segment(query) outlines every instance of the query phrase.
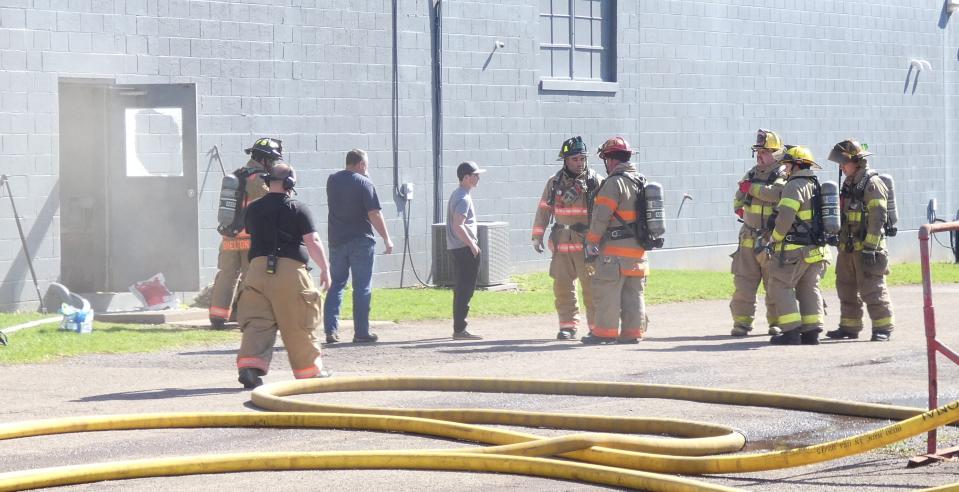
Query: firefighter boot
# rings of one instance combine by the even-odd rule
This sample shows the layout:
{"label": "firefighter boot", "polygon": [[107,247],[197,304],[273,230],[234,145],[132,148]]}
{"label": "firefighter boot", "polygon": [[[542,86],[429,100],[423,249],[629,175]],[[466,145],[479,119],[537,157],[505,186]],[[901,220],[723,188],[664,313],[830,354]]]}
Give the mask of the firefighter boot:
{"label": "firefighter boot", "polygon": [[574,340],[576,337],[576,331],[572,329],[560,329],[557,335],[557,340]]}
{"label": "firefighter boot", "polygon": [[801,335],[801,345],[819,345],[819,334],[822,330],[817,329],[811,331],[803,332]]}
{"label": "firefighter boot", "polygon": [[845,331],[841,328],[829,331],[825,334],[827,338],[838,340],[847,339],[859,339],[859,333],[852,333]]}
{"label": "firefighter boot", "polygon": [[239,369],[239,374],[238,381],[247,389],[252,389],[262,385],[263,382],[260,376],[265,375],[261,369],[247,367]]}
{"label": "firefighter boot", "polygon": [[782,332],[779,327],[772,325],[770,325],[768,330],[768,334],[772,336],[781,334]]}
{"label": "firefighter boot", "polygon": [[214,316],[210,316],[209,321],[210,319],[210,324],[212,329],[218,330],[222,330],[226,329],[226,320],[220,317]]}
{"label": "firefighter boot", "polygon": [[617,338],[617,343],[622,344],[638,344],[639,342],[639,338],[631,337],[625,337],[621,336]]}
{"label": "firefighter boot", "polygon": [[617,339],[614,337],[602,337],[590,334],[581,339],[581,342],[586,345],[594,345],[613,344],[617,342]]}
{"label": "firefighter boot", "polygon": [[872,332],[871,341],[889,341],[891,337],[891,332],[883,330],[876,330]]}
{"label": "firefighter boot", "polygon": [[797,329],[794,329],[775,336],[771,337],[770,344],[775,345],[801,345],[801,335]]}
{"label": "firefighter boot", "polygon": [[731,331],[731,336],[737,337],[741,337],[748,336],[752,327],[736,324]]}

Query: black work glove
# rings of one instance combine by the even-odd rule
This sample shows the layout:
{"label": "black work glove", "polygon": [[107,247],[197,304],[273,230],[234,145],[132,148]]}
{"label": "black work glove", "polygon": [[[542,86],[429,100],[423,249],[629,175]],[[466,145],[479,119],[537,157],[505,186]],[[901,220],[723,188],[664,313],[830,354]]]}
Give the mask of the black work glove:
{"label": "black work glove", "polygon": [[862,260],[864,266],[869,267],[875,266],[877,264],[879,255],[876,250],[867,250],[863,249],[860,253]]}

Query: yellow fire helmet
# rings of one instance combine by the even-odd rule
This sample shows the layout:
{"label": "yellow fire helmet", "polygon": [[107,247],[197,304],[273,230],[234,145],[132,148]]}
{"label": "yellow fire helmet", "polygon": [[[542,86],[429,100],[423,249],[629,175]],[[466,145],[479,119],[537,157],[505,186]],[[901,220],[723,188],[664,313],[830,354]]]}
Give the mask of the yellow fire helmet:
{"label": "yellow fire helmet", "polygon": [[758,129],[756,136],[756,144],[751,147],[753,151],[761,149],[767,149],[776,152],[782,150],[783,146],[781,138],[773,131],[762,129]]}
{"label": "yellow fire helmet", "polygon": [[812,153],[809,149],[803,146],[793,146],[786,151],[783,157],[782,162],[787,164],[792,163],[810,166],[819,169],[822,167],[816,162]]}

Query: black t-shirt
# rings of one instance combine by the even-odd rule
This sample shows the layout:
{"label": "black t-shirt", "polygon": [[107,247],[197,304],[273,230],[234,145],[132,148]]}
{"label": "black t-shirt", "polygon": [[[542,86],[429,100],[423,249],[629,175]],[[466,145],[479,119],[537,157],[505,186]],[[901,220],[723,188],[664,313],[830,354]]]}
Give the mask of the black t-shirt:
{"label": "black t-shirt", "polygon": [[348,170],[342,170],[330,176],[327,182],[327,194],[329,211],[328,218],[328,238],[330,246],[338,246],[360,237],[373,238],[373,230],[368,216],[368,212],[381,209],[376,191],[371,180],[364,175]]}
{"label": "black t-shirt", "polygon": [[[315,232],[312,217],[308,209],[302,204],[282,193],[270,193],[252,202],[246,209],[245,226],[251,237],[250,259],[275,254],[279,257],[288,258],[307,263],[309,258],[302,236]],[[277,246],[279,242],[279,252],[275,253]]]}

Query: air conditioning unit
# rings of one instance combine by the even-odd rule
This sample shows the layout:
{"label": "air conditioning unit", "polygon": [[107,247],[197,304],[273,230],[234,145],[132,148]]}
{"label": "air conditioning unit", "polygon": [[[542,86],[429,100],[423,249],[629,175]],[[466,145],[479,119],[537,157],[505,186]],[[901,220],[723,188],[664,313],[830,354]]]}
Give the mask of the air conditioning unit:
{"label": "air conditioning unit", "polygon": [[[507,222],[478,222],[478,244],[482,252],[477,282],[477,286],[485,287],[507,283],[509,279],[509,231]],[[445,223],[432,224],[432,268],[433,284],[440,286],[452,286],[455,282],[455,274],[453,268],[453,257],[447,249],[446,232],[446,227]]]}

